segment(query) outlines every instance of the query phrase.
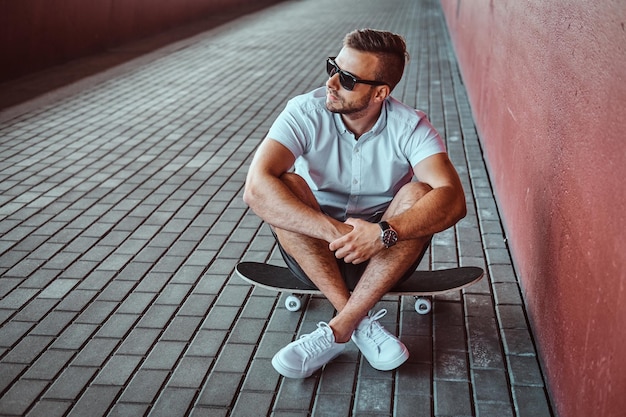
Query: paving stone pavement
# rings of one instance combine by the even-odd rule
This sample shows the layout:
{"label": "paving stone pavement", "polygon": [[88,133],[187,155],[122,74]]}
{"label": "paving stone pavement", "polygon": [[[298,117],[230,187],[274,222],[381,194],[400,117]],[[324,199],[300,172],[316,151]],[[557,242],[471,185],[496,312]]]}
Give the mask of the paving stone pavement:
{"label": "paving stone pavement", "polygon": [[[0,416],[339,416],[449,416],[540,417],[552,415],[549,400],[466,95],[439,5],[435,0],[295,0],[282,3],[205,32],[178,49],[143,60],[139,66],[0,123]],[[468,201],[468,216],[455,227],[436,235],[422,268],[481,265],[488,277],[464,291],[436,298],[432,315],[417,315],[411,297],[386,297],[379,305],[389,311],[382,323],[399,334],[412,353],[409,361],[394,372],[377,372],[364,362],[354,345],[322,371],[305,380],[286,380],[274,372],[269,361],[278,349],[335,313],[323,297],[306,297],[304,310],[290,313],[283,307],[284,295],[250,287],[232,273],[241,259],[280,263],[269,229],[241,201],[245,172],[256,147],[287,99],[325,82],[324,58],[339,51],[344,33],[361,26],[388,29],[405,35],[412,59],[395,97],[428,113],[435,127],[445,136],[450,155],[461,176]]]}

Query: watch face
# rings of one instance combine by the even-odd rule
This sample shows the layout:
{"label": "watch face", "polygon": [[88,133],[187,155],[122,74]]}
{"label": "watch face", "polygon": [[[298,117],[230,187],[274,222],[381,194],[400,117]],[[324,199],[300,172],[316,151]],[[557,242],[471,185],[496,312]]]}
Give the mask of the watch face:
{"label": "watch face", "polygon": [[383,232],[382,239],[385,246],[388,247],[392,246],[397,242],[398,238],[397,233],[392,229],[388,229]]}

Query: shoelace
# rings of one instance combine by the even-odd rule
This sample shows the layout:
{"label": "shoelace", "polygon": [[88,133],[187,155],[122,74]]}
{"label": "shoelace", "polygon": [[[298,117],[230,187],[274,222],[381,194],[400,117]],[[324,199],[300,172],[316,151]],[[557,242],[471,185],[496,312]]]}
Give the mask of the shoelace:
{"label": "shoelace", "polygon": [[379,346],[384,340],[388,338],[388,332],[379,324],[377,320],[381,318],[387,314],[387,309],[382,309],[370,317],[370,323],[366,331],[366,335],[374,342]]}
{"label": "shoelace", "polygon": [[327,324],[323,322],[319,322],[317,330],[311,333],[300,337],[300,347],[304,350],[307,355],[312,356],[326,349],[331,345],[331,341],[328,336],[327,331],[331,329]]}

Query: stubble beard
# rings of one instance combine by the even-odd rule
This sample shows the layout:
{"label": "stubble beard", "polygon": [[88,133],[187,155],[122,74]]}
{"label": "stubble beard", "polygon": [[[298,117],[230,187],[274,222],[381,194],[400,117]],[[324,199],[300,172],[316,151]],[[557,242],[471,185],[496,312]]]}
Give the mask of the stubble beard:
{"label": "stubble beard", "polygon": [[369,94],[362,97],[362,99],[358,101],[347,102],[341,97],[337,95],[332,91],[331,92],[334,97],[338,97],[338,101],[332,102],[327,99],[326,102],[326,107],[330,112],[345,115],[352,115],[357,114],[363,112],[368,108],[371,97]]}

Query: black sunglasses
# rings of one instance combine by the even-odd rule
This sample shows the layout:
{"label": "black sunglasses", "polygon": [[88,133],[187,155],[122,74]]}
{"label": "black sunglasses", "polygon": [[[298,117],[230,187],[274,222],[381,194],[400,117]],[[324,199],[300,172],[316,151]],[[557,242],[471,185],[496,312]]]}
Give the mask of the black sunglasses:
{"label": "black sunglasses", "polygon": [[379,81],[363,80],[359,79],[352,74],[339,68],[335,61],[335,57],[329,57],[326,62],[326,69],[329,77],[331,77],[338,73],[339,73],[339,80],[341,85],[345,90],[352,91],[357,83],[372,85],[387,85],[387,83]]}

